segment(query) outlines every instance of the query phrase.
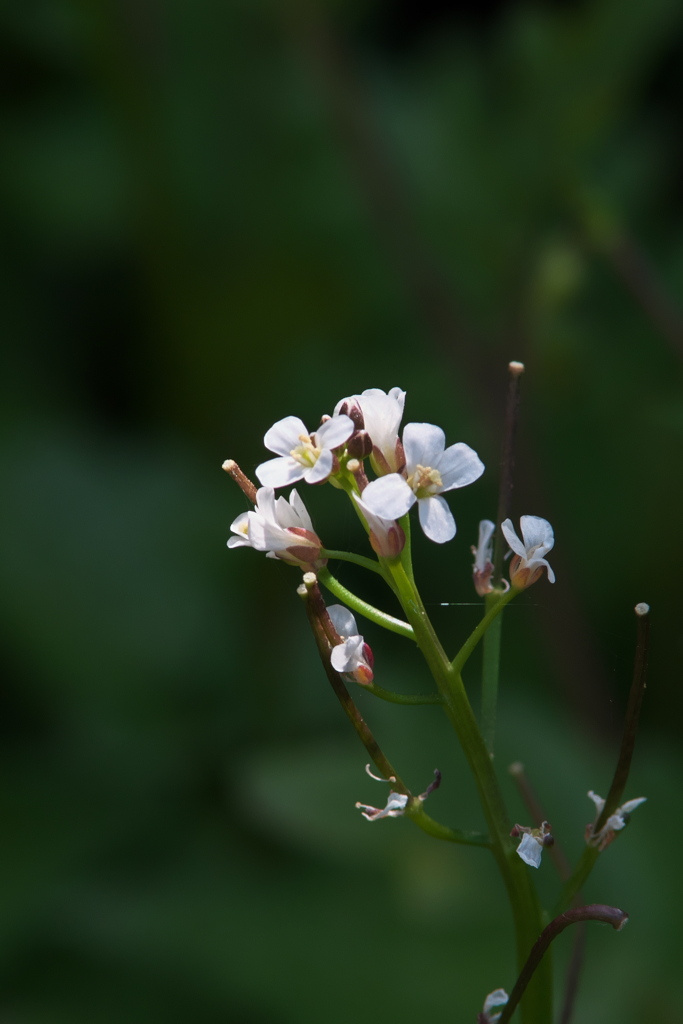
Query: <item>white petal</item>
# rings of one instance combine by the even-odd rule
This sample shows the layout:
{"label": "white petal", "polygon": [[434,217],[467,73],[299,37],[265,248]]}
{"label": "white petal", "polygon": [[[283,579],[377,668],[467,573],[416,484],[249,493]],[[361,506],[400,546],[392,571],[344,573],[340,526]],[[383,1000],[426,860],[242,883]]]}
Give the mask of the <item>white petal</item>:
{"label": "white petal", "polygon": [[548,562],[544,559],[541,560],[546,567],[548,580],[550,583],[554,583],[556,578],[554,572]]}
{"label": "white petal", "polygon": [[622,814],[629,814],[639,806],[643,803],[646,802],[647,798],[638,798],[625,802],[619,809]]}
{"label": "white petal", "polygon": [[305,467],[289,456],[283,456],[267,461],[259,465],[255,471],[256,476],[263,485],[274,488],[293,484],[304,477]]}
{"label": "white petal", "polygon": [[334,462],[334,457],[332,451],[328,449],[324,449],[312,467],[305,470],[303,475],[307,483],[311,484],[322,483],[327,479],[332,471]]}
{"label": "white petal", "polygon": [[234,548],[240,546],[251,546],[247,537],[243,536],[233,536],[228,539],[227,544],[228,548]]}
{"label": "white petal", "polygon": [[293,416],[288,416],[275,423],[267,432],[264,437],[264,446],[279,455],[288,455],[300,443],[299,439],[302,434],[308,436],[308,430],[300,418]]}
{"label": "white petal", "polygon": [[554,546],[554,535],[552,527],[548,521],[542,518],[534,516],[525,515],[520,517],[520,523],[525,546],[527,551],[543,548],[543,551],[538,550],[538,555],[543,555],[549,551]]}
{"label": "white petal", "polygon": [[363,501],[373,514],[388,520],[396,520],[405,514],[416,501],[416,496],[405,480],[398,474],[393,473],[371,482],[363,491]]}
{"label": "white petal", "polygon": [[526,556],[526,550],[524,545],[518,536],[516,532],[511,519],[506,519],[501,525],[502,531],[510,547],[514,553],[522,557]]}
{"label": "white petal", "polygon": [[309,514],[303,501],[296,490],[292,489],[289,500],[291,506],[299,520],[299,526],[314,533],[312,522]]}
{"label": "white petal", "polygon": [[324,448],[335,449],[344,443],[351,435],[354,429],[353,421],[346,415],[338,415],[333,417],[320,426],[315,435],[318,446]]}
{"label": "white petal", "polygon": [[484,465],[475,451],[464,443],[457,443],[446,449],[433,467],[438,469],[443,481],[442,491],[447,491],[470,484],[479,478],[484,471]]}
{"label": "white petal", "polygon": [[532,867],[538,868],[541,862],[542,846],[534,837],[527,833],[522,836],[521,841],[517,849],[517,853],[524,862]]}
{"label": "white petal", "polygon": [[394,448],[403,412],[406,393],[396,386],[387,394],[380,389],[366,389],[361,396],[355,396],[360,404],[364,419],[365,427],[373,442],[381,451]]}
{"label": "white petal", "polygon": [[598,818],[605,806],[605,800],[597,794],[592,791],[588,791],[588,797],[595,803],[596,808]]}
{"label": "white petal", "polygon": [[486,564],[491,558],[492,549],[491,542],[493,534],[495,530],[495,524],[489,520],[481,520],[479,526],[479,531],[474,568],[481,572],[485,570]]}
{"label": "white petal", "polygon": [[445,499],[439,496],[433,496],[427,498],[419,499],[418,504],[420,523],[425,534],[433,542],[441,544],[451,540],[456,534],[456,524]]}
{"label": "white petal", "polygon": [[280,496],[275,503],[274,512],[275,510],[275,521],[281,528],[302,527],[298,515],[284,496]]}
{"label": "white petal", "polygon": [[256,495],[256,511],[272,524],[277,522],[275,495],[273,488],[264,486],[258,489]]}
{"label": "white petal", "polygon": [[427,467],[434,467],[437,461],[444,451],[445,445],[445,433],[440,427],[426,423],[408,423],[404,429],[403,436],[403,443],[406,456],[406,463],[408,474],[412,473],[418,464]]}
{"label": "white petal", "polygon": [[364,642],[363,638],[358,635],[346,637],[343,643],[333,647],[331,654],[331,663],[333,668],[340,673],[349,673],[353,672],[361,666],[367,664],[363,655]]}
{"label": "white petal", "polygon": [[508,996],[504,989],[500,988],[492,992],[486,997],[483,1009],[484,1013],[488,1014],[490,1010],[496,1007],[506,1005],[509,1000]]}
{"label": "white petal", "polygon": [[343,638],[358,634],[358,628],[353,614],[343,605],[336,604],[328,607],[327,611],[334,627],[338,634]]}

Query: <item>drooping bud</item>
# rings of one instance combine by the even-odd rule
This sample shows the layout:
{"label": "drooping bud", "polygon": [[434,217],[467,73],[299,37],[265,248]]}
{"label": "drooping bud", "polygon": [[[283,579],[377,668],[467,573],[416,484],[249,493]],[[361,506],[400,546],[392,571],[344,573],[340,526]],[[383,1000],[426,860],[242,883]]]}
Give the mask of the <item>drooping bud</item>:
{"label": "drooping bud", "polygon": [[374,658],[371,648],[359,634],[354,616],[347,608],[341,605],[332,605],[327,608],[327,615],[337,635],[337,644],[332,640],[333,645],[330,658],[332,666],[346,681],[354,681],[363,686],[372,682],[374,676],[373,672]]}
{"label": "drooping bud", "polygon": [[354,493],[353,498],[363,515],[370,529],[369,536],[370,544],[377,555],[393,560],[399,556],[405,545],[405,532],[397,521],[384,519],[372,513],[362,500]]}

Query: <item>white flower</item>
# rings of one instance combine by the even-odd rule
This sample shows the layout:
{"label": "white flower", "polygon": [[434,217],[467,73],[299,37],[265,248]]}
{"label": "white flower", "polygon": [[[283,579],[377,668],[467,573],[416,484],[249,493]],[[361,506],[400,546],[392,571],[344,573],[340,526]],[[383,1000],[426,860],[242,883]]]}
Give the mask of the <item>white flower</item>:
{"label": "white flower", "polygon": [[504,1006],[508,1003],[509,998],[505,990],[501,988],[489,993],[486,998],[484,1004],[483,1011],[478,1018],[479,1024],[495,1024],[500,1019],[502,1012],[492,1014],[491,1012],[494,1008]]}
{"label": "white flower", "polygon": [[521,841],[517,849],[517,853],[524,862],[530,866],[537,868],[540,866],[543,847],[541,841],[528,832],[522,835]]}
{"label": "white flower", "polygon": [[374,470],[379,476],[389,473],[400,471],[403,467],[404,456],[403,449],[398,437],[398,432],[403,414],[406,393],[395,386],[387,393],[378,388],[367,389],[360,395],[356,397],[363,413],[365,429],[373,443],[373,451],[370,458]]}
{"label": "white flower", "polygon": [[[392,791],[390,791],[386,806],[382,809],[367,805],[357,802],[355,805],[357,809],[362,809],[363,816],[369,821],[374,821],[381,818],[402,816],[405,810],[409,798],[407,794],[403,794]],[[373,774],[369,764],[366,767],[366,771],[369,776],[376,781],[383,781],[394,782],[397,780],[393,776],[387,780]]]}
{"label": "white flower", "polygon": [[321,425],[318,430],[309,434],[301,419],[294,416],[286,417],[273,425],[264,436],[264,445],[280,457],[261,463],[256,470],[257,477],[263,485],[271,487],[285,486],[302,479],[311,484],[320,483],[326,480],[335,469],[336,459],[332,450],[340,447],[353,434],[354,424],[348,416],[340,415],[332,417]]}
{"label": "white flower", "polygon": [[473,571],[473,578],[476,591],[481,597],[492,591],[491,576],[493,570],[492,557],[492,539],[496,524],[489,520],[482,520],[479,525],[479,535],[477,548],[472,547],[472,552],[475,556]]}
{"label": "white flower", "polygon": [[270,487],[262,487],[256,493],[256,508],[237,517],[231,525],[231,530],[235,535],[228,540],[228,547],[250,546],[258,551],[266,552],[268,557],[276,557],[288,562],[308,568],[320,558],[321,542],[313,530],[312,523],[304,504],[296,490],[291,491],[289,501],[281,496],[276,500],[274,490]]}
{"label": "white flower", "polygon": [[372,651],[358,631],[355,619],[351,612],[342,605],[331,605],[326,609],[333,625],[343,642],[333,647],[330,660],[333,668],[345,678],[363,684],[372,683],[373,675],[372,665],[373,661]]}
{"label": "white flower", "polygon": [[549,822],[544,821],[539,828],[532,828],[516,824],[509,835],[513,837],[522,836],[516,851],[519,857],[528,865],[535,868],[540,866],[543,848],[554,845],[554,840]]}
{"label": "white flower", "polygon": [[455,521],[441,493],[473,483],[484,472],[484,465],[474,451],[466,444],[460,442],[445,449],[445,434],[438,426],[422,423],[412,423],[405,426],[403,438],[406,460],[405,477],[395,473],[379,478],[368,485],[363,492],[363,501],[374,514],[386,519],[400,519],[417,500],[421,526],[427,537],[437,543],[443,543],[451,539],[456,533]]}
{"label": "white flower", "polygon": [[395,817],[402,816],[405,810],[408,800],[407,794],[402,794],[391,791],[389,795],[386,806],[382,809],[377,808],[370,805],[365,805],[359,802],[356,803],[355,807],[362,810],[362,816],[371,821],[386,817]]}
{"label": "white flower", "polygon": [[603,811],[605,804],[605,800],[591,790],[587,795],[594,803],[596,807],[596,815],[595,822],[586,828],[586,840],[589,845],[596,846],[601,852],[614,840],[616,832],[622,830],[628,823],[632,811],[645,802],[647,798],[637,798],[626,802],[616,809],[612,815],[607,819],[603,827],[595,834],[594,826]]}
{"label": "white flower", "polygon": [[401,526],[394,520],[388,520],[374,515],[362,499],[353,492],[352,496],[356,504],[361,511],[370,529],[369,537],[372,548],[378,555],[388,558],[396,558],[401,552],[405,544],[405,534]]}
{"label": "white flower", "polygon": [[510,519],[506,519],[501,525],[504,536],[515,555],[510,564],[510,577],[512,585],[519,589],[525,588],[537,581],[545,569],[551,583],[555,582],[555,574],[544,556],[554,545],[554,533],[549,521],[539,517],[526,515],[521,517],[520,522],[523,540],[519,538]]}

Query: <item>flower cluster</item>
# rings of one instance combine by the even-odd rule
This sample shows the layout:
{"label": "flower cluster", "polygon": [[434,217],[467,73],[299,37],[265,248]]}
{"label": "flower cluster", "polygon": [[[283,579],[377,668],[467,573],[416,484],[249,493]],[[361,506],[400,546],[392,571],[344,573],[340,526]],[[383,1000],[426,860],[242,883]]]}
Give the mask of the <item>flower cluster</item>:
{"label": "flower cluster", "polygon": [[[454,538],[457,525],[443,495],[478,480],[485,468],[475,451],[462,441],[447,447],[443,429],[430,423],[408,423],[399,437],[406,392],[395,386],[388,393],[374,387],[338,401],[332,416],[323,416],[319,428],[310,432],[300,418],[290,415],[276,422],[264,435],[264,445],[278,456],[259,464],[255,474],[262,485],[258,492],[230,459],[224,465],[255,504],[255,511],[242,514],[233,522],[228,547],[248,546],[307,570],[326,565],[321,543],[302,500],[294,489],[289,500],[274,497],[274,490],[302,480],[310,485],[328,482],[348,492],[368,533],[371,546],[380,558],[398,559],[405,545],[405,533],[400,521],[415,504],[424,535],[440,545]],[[545,519],[524,514],[520,519],[521,539],[509,518],[500,527],[511,549],[510,582],[516,590],[528,588],[545,573],[552,583],[556,576],[545,557],[555,543],[552,527]],[[478,594],[485,597],[496,586],[509,587],[507,581],[494,581],[492,551],[495,524],[490,520],[481,520],[472,577]],[[369,481],[363,464],[367,460],[376,477]]]}

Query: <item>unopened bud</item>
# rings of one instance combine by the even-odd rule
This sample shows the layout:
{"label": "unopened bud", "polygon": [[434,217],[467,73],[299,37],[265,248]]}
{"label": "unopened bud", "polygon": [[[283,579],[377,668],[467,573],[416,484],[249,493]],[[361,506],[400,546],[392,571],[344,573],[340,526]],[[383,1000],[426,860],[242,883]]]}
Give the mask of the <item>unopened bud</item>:
{"label": "unopened bud", "polygon": [[347,443],[347,447],[349,454],[360,460],[362,460],[371,454],[373,450],[373,444],[369,434],[362,429],[355,432],[351,437]]}
{"label": "unopened bud", "polygon": [[357,431],[364,430],[364,418],[360,404],[356,398],[346,398],[336,410],[337,414],[347,415],[352,420]]}

